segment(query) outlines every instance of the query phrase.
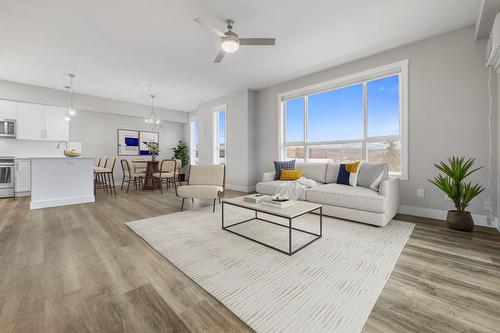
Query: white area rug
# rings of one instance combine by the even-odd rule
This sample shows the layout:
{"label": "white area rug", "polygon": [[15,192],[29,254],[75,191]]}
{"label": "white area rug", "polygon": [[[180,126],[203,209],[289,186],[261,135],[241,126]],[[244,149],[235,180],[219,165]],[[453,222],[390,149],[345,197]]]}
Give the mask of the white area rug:
{"label": "white area rug", "polygon": [[[256,332],[360,332],[395,265],[398,258],[414,227],[411,223],[392,221],[382,228],[325,217],[323,221],[323,237],[290,257],[221,229],[220,205],[215,215],[208,209],[172,214],[126,223],[131,229],[188,276],[222,303]],[[288,229],[259,221],[238,225],[238,232],[248,234],[286,249]],[[228,223],[247,218],[253,213],[226,205],[225,215],[233,220]],[[295,225],[313,231],[317,231],[318,216],[308,215],[301,218]],[[294,234],[294,241],[305,242],[307,238]]]}

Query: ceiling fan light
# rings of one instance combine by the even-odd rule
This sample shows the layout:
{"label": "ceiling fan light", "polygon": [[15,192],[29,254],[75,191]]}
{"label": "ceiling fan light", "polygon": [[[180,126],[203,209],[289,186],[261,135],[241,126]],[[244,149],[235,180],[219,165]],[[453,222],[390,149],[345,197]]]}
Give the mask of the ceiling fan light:
{"label": "ceiling fan light", "polygon": [[76,116],[76,110],[74,108],[70,108],[68,114],[69,112],[69,116]]}
{"label": "ceiling fan light", "polygon": [[221,48],[227,53],[232,53],[236,52],[239,48],[240,44],[238,39],[234,38],[224,38],[223,40],[222,38]]}

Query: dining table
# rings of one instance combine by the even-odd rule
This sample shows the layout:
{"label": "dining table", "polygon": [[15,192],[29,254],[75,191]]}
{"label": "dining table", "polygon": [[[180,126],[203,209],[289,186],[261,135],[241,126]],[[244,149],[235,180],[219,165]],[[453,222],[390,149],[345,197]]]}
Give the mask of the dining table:
{"label": "dining table", "polygon": [[155,185],[153,174],[160,171],[159,170],[158,165],[159,165],[159,161],[155,160],[156,161],[150,160],[133,160],[132,163],[136,164],[140,164],[144,163],[145,165],[145,174],[143,186],[143,190],[154,190],[159,189],[159,186],[161,186],[161,182],[156,182],[156,184]]}

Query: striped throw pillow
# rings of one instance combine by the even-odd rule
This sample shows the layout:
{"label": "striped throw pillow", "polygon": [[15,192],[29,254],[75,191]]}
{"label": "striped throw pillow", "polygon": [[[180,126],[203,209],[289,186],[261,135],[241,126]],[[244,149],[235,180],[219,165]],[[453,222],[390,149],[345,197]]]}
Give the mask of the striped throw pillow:
{"label": "striped throw pillow", "polygon": [[282,169],[289,170],[294,170],[295,168],[295,161],[297,160],[291,160],[289,161],[274,161],[275,171],[275,180],[279,180],[281,175],[281,171]]}

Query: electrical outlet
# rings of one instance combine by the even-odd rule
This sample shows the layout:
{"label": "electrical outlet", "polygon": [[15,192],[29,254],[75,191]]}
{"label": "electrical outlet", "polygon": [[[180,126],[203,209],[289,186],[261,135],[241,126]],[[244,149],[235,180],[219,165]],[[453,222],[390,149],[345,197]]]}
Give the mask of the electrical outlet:
{"label": "electrical outlet", "polygon": [[417,189],[417,197],[423,198],[425,196],[425,192],[424,189]]}
{"label": "electrical outlet", "polygon": [[487,225],[490,226],[492,226],[494,219],[495,218],[491,215],[489,216],[487,216],[486,221],[487,221]]}

